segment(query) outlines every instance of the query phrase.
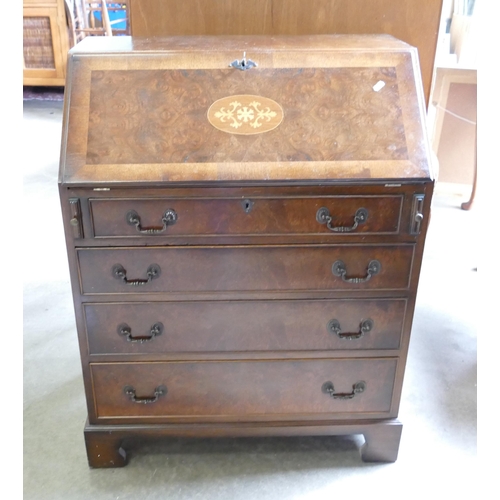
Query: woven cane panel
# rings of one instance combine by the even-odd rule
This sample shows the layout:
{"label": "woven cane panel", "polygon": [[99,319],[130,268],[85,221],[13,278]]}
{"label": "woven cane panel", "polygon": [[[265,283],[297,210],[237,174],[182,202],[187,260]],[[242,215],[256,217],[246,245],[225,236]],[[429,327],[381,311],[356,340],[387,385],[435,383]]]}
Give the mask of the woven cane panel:
{"label": "woven cane panel", "polygon": [[26,68],[35,69],[55,69],[55,64],[52,43],[52,36],[49,17],[23,17],[23,43],[24,63]]}

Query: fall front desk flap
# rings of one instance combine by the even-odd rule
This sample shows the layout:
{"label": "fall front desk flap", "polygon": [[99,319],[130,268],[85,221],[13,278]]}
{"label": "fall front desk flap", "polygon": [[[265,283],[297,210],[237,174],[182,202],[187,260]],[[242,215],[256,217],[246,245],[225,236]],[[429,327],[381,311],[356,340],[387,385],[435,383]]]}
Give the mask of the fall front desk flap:
{"label": "fall front desk flap", "polygon": [[209,183],[229,181],[270,182],[274,181],[374,179],[430,179],[429,151],[425,131],[425,114],[416,49],[389,36],[316,35],[299,37],[177,37],[158,39],[136,39],[128,37],[87,37],[70,52],[67,81],[60,180],[68,184],[110,182],[145,182]]}

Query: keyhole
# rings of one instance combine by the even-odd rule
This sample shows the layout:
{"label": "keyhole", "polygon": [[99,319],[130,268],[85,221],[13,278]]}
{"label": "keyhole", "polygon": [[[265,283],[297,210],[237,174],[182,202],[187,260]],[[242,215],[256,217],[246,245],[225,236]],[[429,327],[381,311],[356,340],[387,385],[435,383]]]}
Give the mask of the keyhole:
{"label": "keyhole", "polygon": [[253,205],[253,203],[251,200],[247,199],[242,201],[242,206],[245,212],[245,213],[249,213],[252,209]]}

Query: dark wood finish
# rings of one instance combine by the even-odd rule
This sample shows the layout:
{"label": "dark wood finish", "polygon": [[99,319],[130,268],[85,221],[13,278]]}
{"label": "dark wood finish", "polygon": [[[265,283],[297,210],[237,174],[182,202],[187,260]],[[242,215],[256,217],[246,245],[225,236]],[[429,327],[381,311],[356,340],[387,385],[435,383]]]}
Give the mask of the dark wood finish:
{"label": "dark wood finish", "polygon": [[129,0],[131,35],[144,37],[178,35],[275,35],[338,34],[388,33],[418,48],[426,99],[429,99],[442,5],[442,0],[311,0],[307,2],[299,0],[206,0],[202,2],[194,0]]}
{"label": "dark wood finish", "polygon": [[278,424],[272,422],[260,423],[248,423],[244,422],[219,424],[215,423],[194,424],[128,425],[86,425],[85,430],[85,437],[87,445],[89,465],[96,468],[111,467],[120,467],[126,465],[128,457],[126,451],[122,446],[124,440],[132,438],[155,439],[172,436],[185,438],[200,437],[210,438],[217,437],[251,437],[274,436],[306,436],[329,435],[363,434],[366,441],[359,451],[364,462],[394,462],[397,458],[402,427],[401,422],[396,419],[385,419],[374,421],[367,420],[346,422],[338,421],[324,421],[303,423],[289,422],[282,422]]}
{"label": "dark wood finish", "polygon": [[[200,247],[79,249],[78,256],[83,294],[178,293],[200,292],[277,291],[340,290],[408,289],[414,249],[413,245],[385,246],[353,245],[347,246],[297,246],[227,247]],[[348,278],[366,278],[367,268],[372,259],[381,263],[381,271],[366,282],[348,283],[332,273],[332,264],[341,259],[346,265]],[[112,270],[118,263],[127,271],[127,280],[146,279],[148,266],[156,264],[161,268],[161,275],[142,286],[131,286],[113,276]]]}
{"label": "dark wood finish", "polygon": [[[122,37],[86,40],[71,53],[66,94],[60,176],[60,193],[89,419],[85,431],[89,463],[93,468],[125,465],[122,441],[128,437],[365,434],[364,461],[394,461],[397,455],[402,425],[397,420],[433,186],[424,127],[425,114],[415,49],[388,36],[329,36],[293,37],[189,37],[145,40]],[[249,119],[270,120],[266,132],[248,135],[243,126],[215,126],[209,119],[228,117],[228,106]],[[318,208],[327,207],[333,226],[353,227],[355,210],[366,207],[369,217],[351,231],[333,232],[317,220]],[[366,278],[368,264],[376,258],[382,269],[366,281],[350,283],[331,273],[336,260],[344,261],[348,278]],[[336,157],[324,129],[346,130],[354,148],[344,147]],[[228,71],[228,64],[243,55],[259,61],[258,69]],[[325,382],[333,383],[333,393],[348,396],[357,382],[365,382],[365,390],[341,400],[322,390]],[[367,319],[373,322],[361,338],[341,339],[330,321],[337,320],[341,333],[356,337]],[[161,273],[142,286],[129,281],[145,280],[148,266],[158,264]],[[386,75],[385,86],[359,79],[364,75]],[[270,74],[280,76],[282,89],[261,83]],[[75,204],[69,200],[78,200],[81,235],[75,234]],[[321,103],[335,101],[336,118],[329,117]],[[175,224],[161,221],[167,209],[175,210]],[[141,222],[126,222],[129,210],[137,212]],[[231,104],[233,96],[246,96],[240,109]],[[125,280],[112,274],[115,264],[122,265]],[[266,110],[247,96],[266,97]],[[301,131],[295,140],[287,128],[295,126]],[[272,96],[261,95],[267,87],[277,89]],[[173,106],[171,114],[162,105],[162,98]],[[384,114],[379,105],[384,98],[389,110]],[[187,106],[186,118],[175,105]],[[286,74],[302,75],[288,83]],[[298,146],[290,158],[290,144]],[[419,197],[417,220],[414,200]]]}
{"label": "dark wood finish", "polygon": [[121,446],[122,442],[122,438],[113,434],[108,432],[104,433],[96,433],[89,429],[85,429],[84,434],[89,466],[95,468],[113,468],[123,466],[127,464],[127,458],[125,450]]}
{"label": "dark wood finish", "polygon": [[[207,420],[262,420],[266,421],[307,419],[311,415],[317,418],[344,418],[353,416],[370,418],[390,415],[390,410],[397,358],[378,359],[263,361],[242,361],[175,363],[129,363],[91,364],[92,381],[95,395],[97,420],[115,419],[125,422],[146,418],[158,420],[183,419],[202,421]],[[366,390],[350,399],[336,399],[322,392],[322,384],[328,381],[332,382],[337,393],[350,394],[355,383],[362,381],[366,383]],[[148,404],[138,404],[123,392],[125,386],[132,386],[136,391],[138,397],[152,397],[157,386],[166,386],[167,393],[155,402]]]}
{"label": "dark wood finish", "polygon": [[[412,199],[414,195],[430,197],[429,185],[379,182],[367,185],[357,183],[316,185],[309,181],[300,186],[253,186],[237,187],[231,184],[224,188],[216,187],[134,188],[132,198],[130,188],[72,188],[71,193],[81,201],[84,239],[81,246],[94,247],[109,246],[112,239],[114,246],[212,245],[253,244],[351,243],[355,240],[385,243],[388,237],[395,242],[414,242],[418,240],[418,233],[412,233],[410,219],[414,216]],[[142,234],[126,221],[129,208],[141,216],[141,226],[161,227],[161,217],[169,207],[175,208],[178,215],[176,223],[168,226],[164,232],[156,234]],[[351,232],[332,232],[323,224],[318,223],[316,207],[328,209],[332,218],[332,226],[353,226],[355,210],[367,207],[368,219]],[[248,200],[252,205],[250,212],[245,212],[244,206]],[[184,210],[187,200],[192,203],[188,213]],[[397,228],[394,232],[384,233],[382,229]],[[214,207],[218,208],[205,211],[201,207]],[[272,232],[256,232],[260,229]],[[161,204],[156,210],[155,203]],[[292,210],[293,217],[287,211]]]}
{"label": "dark wood finish", "polygon": [[[344,300],[230,301],[132,303],[84,304],[86,327],[90,354],[120,353],[125,354],[155,354],[166,353],[260,351],[289,351],[369,349],[399,349],[406,304],[405,299],[380,299],[376,300]],[[360,338],[349,339],[341,338],[326,327],[332,319],[338,320],[343,334],[359,334],[361,322],[371,319],[373,323],[372,329]],[[142,343],[129,341],[120,331],[123,324],[128,325],[133,337],[149,337],[152,325],[158,323],[165,325],[162,334]],[[297,308],[301,311],[300,315],[295,314]]]}
{"label": "dark wood finish", "polygon": [[75,239],[79,239],[83,238],[82,219],[80,198],[71,198],[69,200],[71,215],[70,223],[73,228],[73,236]]}
{"label": "dark wood finish", "polygon": [[333,218],[333,227],[352,227],[357,210],[364,207],[368,213],[367,220],[352,231],[352,235],[371,233],[398,233],[400,226],[400,214],[403,200],[401,196],[344,196],[316,198],[311,197],[255,198],[245,198],[239,197],[218,199],[208,198],[201,198],[96,199],[89,200],[92,217],[93,229],[95,237],[144,237],[135,227],[128,223],[126,216],[131,211],[135,211],[140,217],[141,225],[145,227],[162,228],[161,218],[167,209],[174,209],[178,217],[176,223],[154,236],[167,237],[171,236],[224,235],[286,235],[307,233],[318,234],[337,234],[328,229],[327,225],[318,222],[316,216],[319,209],[323,207],[327,208]]}

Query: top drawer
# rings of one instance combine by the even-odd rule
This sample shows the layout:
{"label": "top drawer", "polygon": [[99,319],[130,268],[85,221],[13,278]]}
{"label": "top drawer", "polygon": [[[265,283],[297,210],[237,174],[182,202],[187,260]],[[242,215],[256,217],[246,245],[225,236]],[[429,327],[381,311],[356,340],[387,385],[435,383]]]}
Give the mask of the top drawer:
{"label": "top drawer", "polygon": [[357,196],[345,196],[287,196],[242,198],[238,197],[202,197],[182,198],[168,197],[146,198],[89,198],[93,236],[97,238],[120,237],[131,238],[152,237],[229,235],[227,236],[326,234],[336,235],[343,234],[399,234],[403,195]]}

